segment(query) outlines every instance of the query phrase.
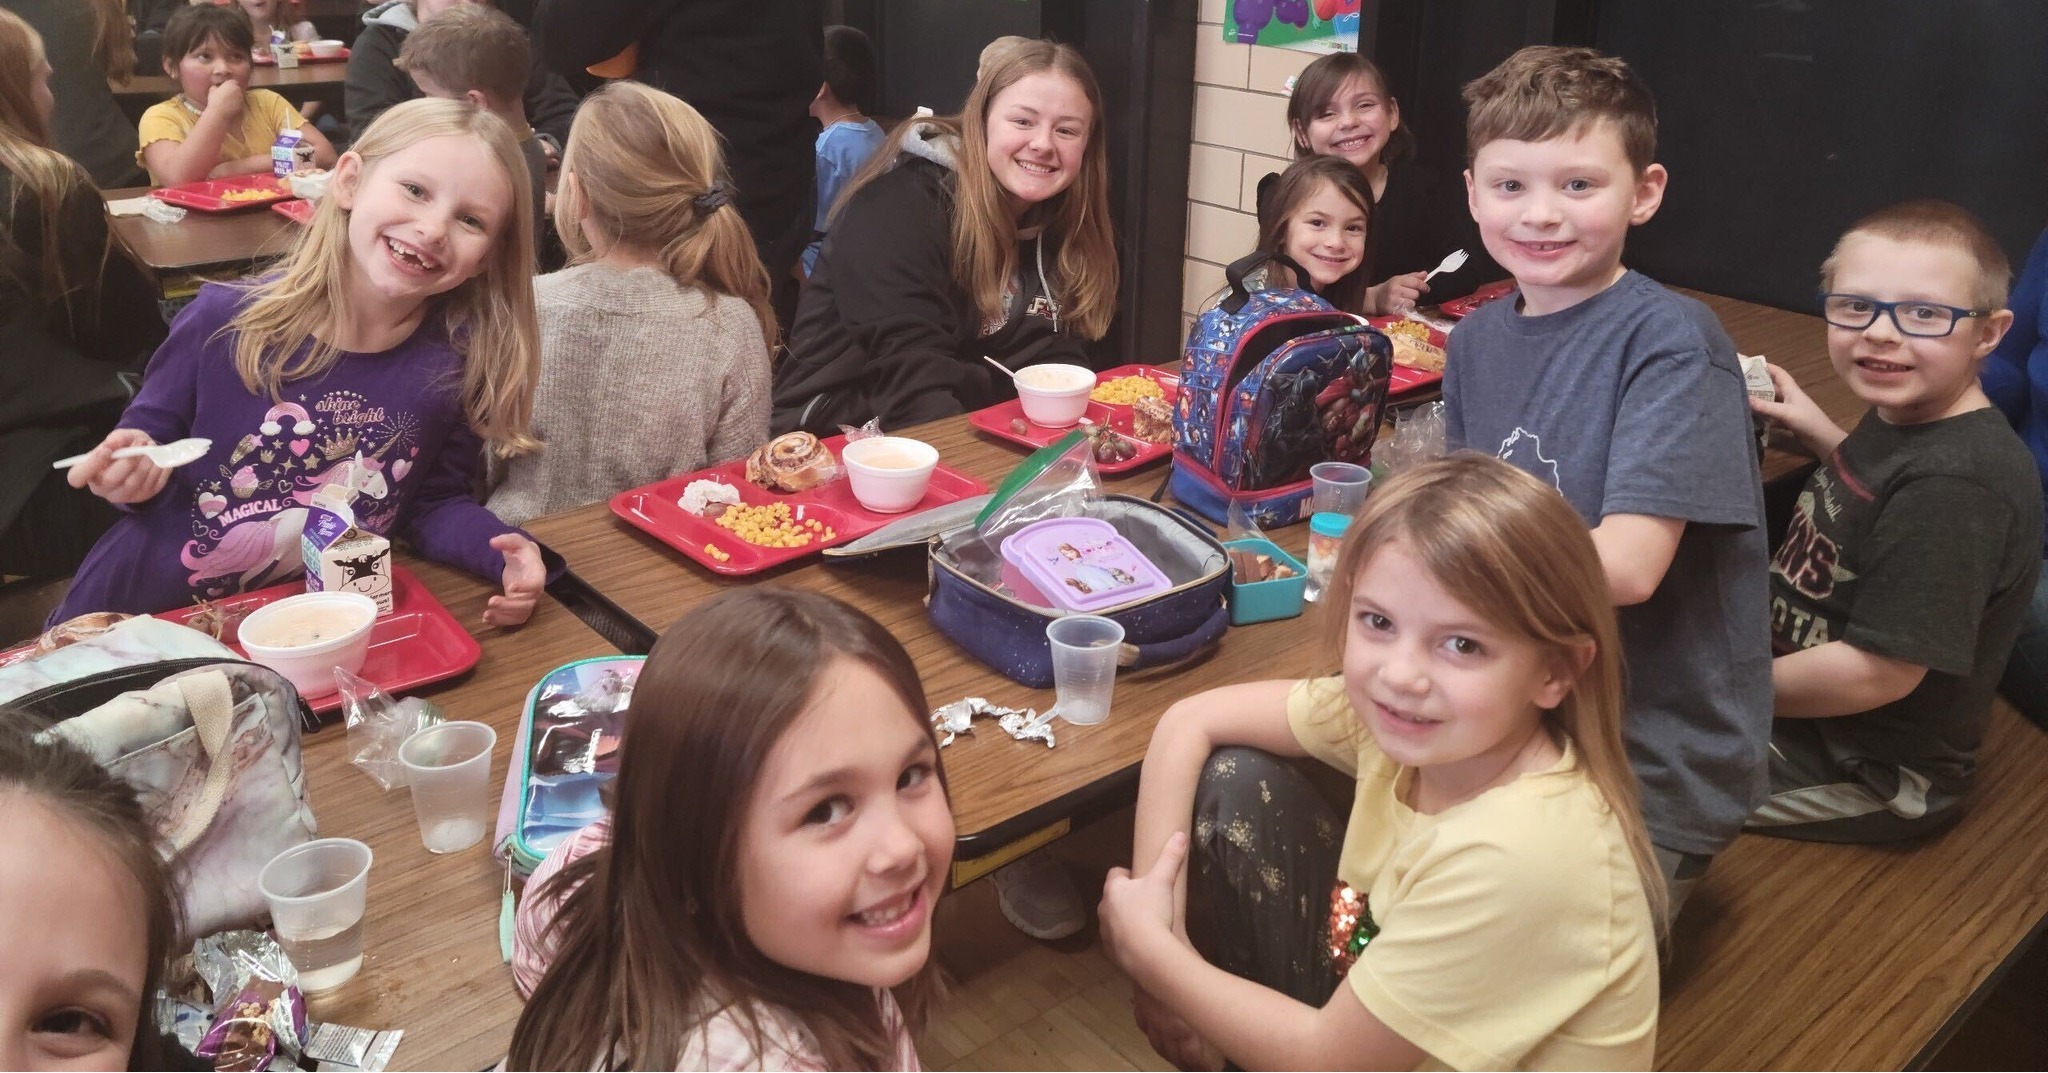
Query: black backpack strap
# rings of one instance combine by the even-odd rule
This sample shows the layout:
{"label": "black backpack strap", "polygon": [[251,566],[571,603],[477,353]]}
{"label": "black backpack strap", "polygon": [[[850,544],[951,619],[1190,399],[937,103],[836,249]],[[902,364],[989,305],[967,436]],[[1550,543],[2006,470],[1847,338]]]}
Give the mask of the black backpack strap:
{"label": "black backpack strap", "polygon": [[1237,315],[1248,301],[1251,293],[1245,285],[1246,277],[1263,265],[1272,264],[1290,269],[1297,281],[1309,278],[1304,270],[1286,254],[1278,251],[1257,251],[1224,267],[1228,291],[1218,305],[1232,315]]}

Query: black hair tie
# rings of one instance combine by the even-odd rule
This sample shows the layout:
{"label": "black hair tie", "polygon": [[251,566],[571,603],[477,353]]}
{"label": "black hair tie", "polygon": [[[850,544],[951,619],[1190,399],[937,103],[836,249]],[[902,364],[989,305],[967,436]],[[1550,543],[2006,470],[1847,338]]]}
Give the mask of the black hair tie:
{"label": "black hair tie", "polygon": [[715,181],[706,192],[693,198],[693,205],[700,214],[708,214],[730,203],[731,199],[729,189],[723,181]]}

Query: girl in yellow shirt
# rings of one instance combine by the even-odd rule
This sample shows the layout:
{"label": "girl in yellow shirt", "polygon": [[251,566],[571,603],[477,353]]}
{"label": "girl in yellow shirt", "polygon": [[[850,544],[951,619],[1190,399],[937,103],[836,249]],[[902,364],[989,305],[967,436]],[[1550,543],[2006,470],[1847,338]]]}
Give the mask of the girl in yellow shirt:
{"label": "girl in yellow shirt", "polygon": [[[1137,983],[1137,1018],[1158,1050],[1184,1068],[1213,1068],[1225,1056],[1244,1069],[1647,1068],[1653,1059],[1658,1001],[1656,938],[1664,896],[1622,743],[1617,624],[1598,557],[1580,518],[1551,487],[1497,459],[1464,453],[1406,473],[1377,493],[1353,525],[1324,605],[1338,676],[1229,686],[1179,702],[1162,717],[1142,768],[1132,873],[1111,872],[1100,909],[1110,954]],[[1343,776],[1334,795],[1317,785],[1332,769]]]}
{"label": "girl in yellow shirt", "polygon": [[292,130],[314,148],[314,166],[331,168],[337,156],[330,142],[285,99],[267,90],[246,88],[252,68],[253,29],[241,7],[204,4],[180,8],[163,31],[164,71],[179,83],[180,94],[147,110],[140,121],[138,161],[149,170],[154,185],[177,185],[207,179],[271,171],[271,147],[281,131]]}

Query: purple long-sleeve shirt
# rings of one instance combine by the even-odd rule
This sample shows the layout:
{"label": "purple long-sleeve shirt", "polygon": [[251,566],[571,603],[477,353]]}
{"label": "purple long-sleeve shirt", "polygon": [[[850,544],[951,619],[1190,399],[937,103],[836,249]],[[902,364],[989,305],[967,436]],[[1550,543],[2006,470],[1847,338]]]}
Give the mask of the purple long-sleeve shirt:
{"label": "purple long-sleeve shirt", "polygon": [[281,403],[247,390],[234,370],[232,335],[223,331],[247,290],[245,285],[208,284],[178,316],[119,425],[144,431],[160,443],[195,435],[214,441],[207,456],[172,473],[163,491],[122,517],[89,552],[53,622],[91,611],[156,612],[281,582],[303,574],[299,537],[311,496],[323,484],[347,482],[361,457],[355,509],[361,528],[406,538],[420,554],[498,582],[504,557],[488,545],[496,535],[515,532],[476,501],[471,490],[482,442],[467,424],[460,401],[461,358],[431,314],[407,340],[382,353],[345,353],[324,375],[284,383]]}

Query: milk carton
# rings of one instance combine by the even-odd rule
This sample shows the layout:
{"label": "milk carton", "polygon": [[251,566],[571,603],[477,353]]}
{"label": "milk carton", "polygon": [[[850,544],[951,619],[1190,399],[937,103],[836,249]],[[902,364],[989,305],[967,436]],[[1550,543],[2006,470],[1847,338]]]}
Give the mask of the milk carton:
{"label": "milk carton", "polygon": [[380,615],[393,611],[393,588],[390,543],[386,538],[357,528],[351,506],[352,494],[343,486],[330,483],[315,493],[309,505],[301,539],[307,591],[354,591],[375,599]]}

